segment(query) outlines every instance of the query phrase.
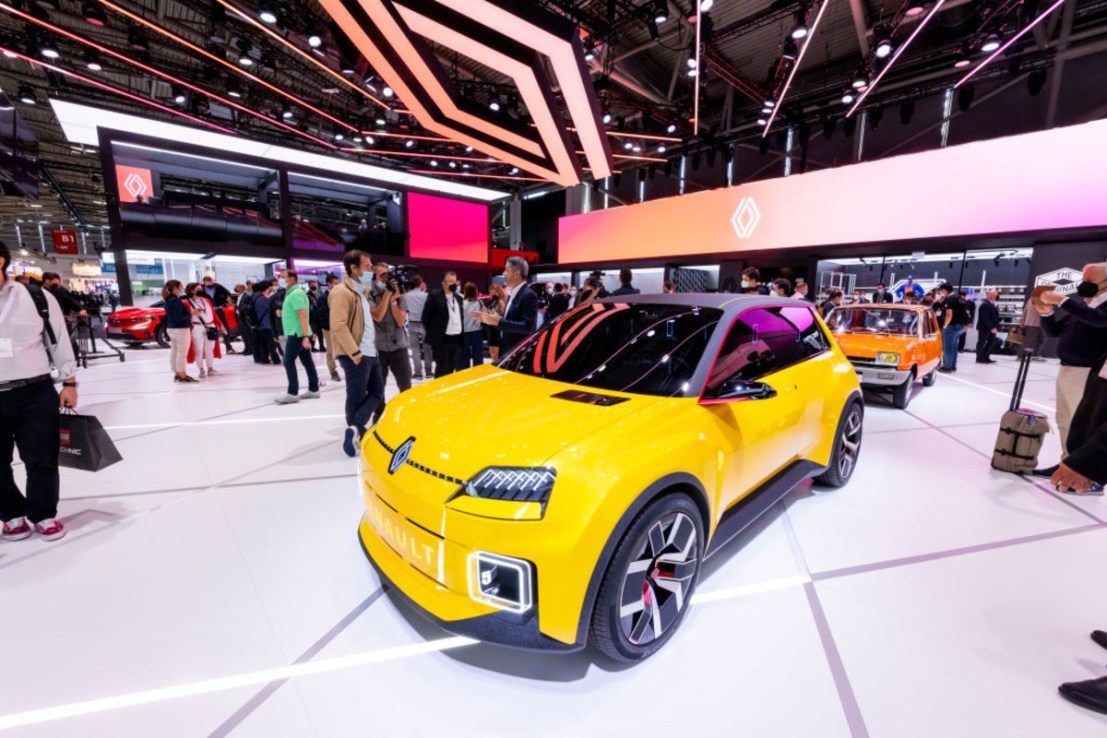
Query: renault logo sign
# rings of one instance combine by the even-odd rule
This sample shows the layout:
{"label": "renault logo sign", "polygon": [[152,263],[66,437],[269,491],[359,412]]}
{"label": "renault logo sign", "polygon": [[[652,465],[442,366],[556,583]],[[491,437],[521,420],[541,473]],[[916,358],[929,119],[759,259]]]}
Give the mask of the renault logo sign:
{"label": "renault logo sign", "polygon": [[411,437],[396,449],[392,456],[389,466],[389,474],[393,474],[409,460],[410,453],[415,441],[415,437]]}
{"label": "renault logo sign", "polygon": [[753,197],[747,197],[742,199],[732,217],[732,224],[739,239],[745,240],[751,237],[760,220],[761,216]]}

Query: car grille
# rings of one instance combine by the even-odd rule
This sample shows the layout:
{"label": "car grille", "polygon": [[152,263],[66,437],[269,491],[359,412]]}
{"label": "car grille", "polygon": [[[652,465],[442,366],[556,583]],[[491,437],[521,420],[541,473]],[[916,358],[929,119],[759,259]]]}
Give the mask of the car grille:
{"label": "car grille", "polygon": [[[465,480],[461,480],[434,470],[420,464],[409,458],[403,463],[419,471],[441,480],[453,483],[461,486],[465,484]],[[376,431],[373,431],[373,436],[384,449],[391,455],[395,454],[396,450],[387,444]]]}
{"label": "car grille", "polygon": [[864,368],[885,369],[895,369],[895,367],[885,364],[879,364],[871,358],[847,357],[853,365]]}

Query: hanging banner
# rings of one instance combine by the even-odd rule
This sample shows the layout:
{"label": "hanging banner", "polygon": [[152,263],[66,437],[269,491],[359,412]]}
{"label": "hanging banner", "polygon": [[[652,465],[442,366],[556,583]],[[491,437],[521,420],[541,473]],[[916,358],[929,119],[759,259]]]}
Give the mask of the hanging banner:
{"label": "hanging banner", "polygon": [[62,229],[59,229],[52,232],[54,248],[57,254],[74,255],[78,254],[77,235],[75,231]]}

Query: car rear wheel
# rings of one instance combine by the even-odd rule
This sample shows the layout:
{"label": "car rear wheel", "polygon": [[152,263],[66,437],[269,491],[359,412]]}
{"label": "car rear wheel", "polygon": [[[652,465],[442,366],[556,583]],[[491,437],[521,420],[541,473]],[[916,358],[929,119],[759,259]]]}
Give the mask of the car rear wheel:
{"label": "car rear wheel", "polygon": [[165,324],[160,321],[154,333],[155,340],[160,347],[165,348],[170,348],[170,342]]}
{"label": "car rear wheel", "polygon": [[694,591],[704,551],[704,534],[700,511],[688,496],[678,493],[665,496],[651,503],[638,517],[624,535],[606,571],[592,616],[591,641],[603,654],[617,661],[630,662],[642,660],[656,652],[670,639],[681,623]]}
{"label": "car rear wheel", "polygon": [[847,407],[839,426],[828,469],[816,478],[817,483],[832,487],[840,487],[848,483],[856,468],[863,436],[863,409],[860,403],[854,402]]}
{"label": "car rear wheel", "polygon": [[914,371],[912,371],[908,378],[900,385],[896,386],[893,390],[893,405],[898,409],[906,409],[911,399],[915,376]]}

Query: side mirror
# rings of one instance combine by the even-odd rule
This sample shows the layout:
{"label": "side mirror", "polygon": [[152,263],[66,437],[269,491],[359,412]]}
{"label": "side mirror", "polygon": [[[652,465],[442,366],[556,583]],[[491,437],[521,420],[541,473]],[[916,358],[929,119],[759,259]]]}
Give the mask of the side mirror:
{"label": "side mirror", "polygon": [[777,397],[777,391],[769,385],[762,382],[749,382],[738,380],[725,382],[712,392],[705,394],[699,403],[706,405],[746,400],[762,400]]}

